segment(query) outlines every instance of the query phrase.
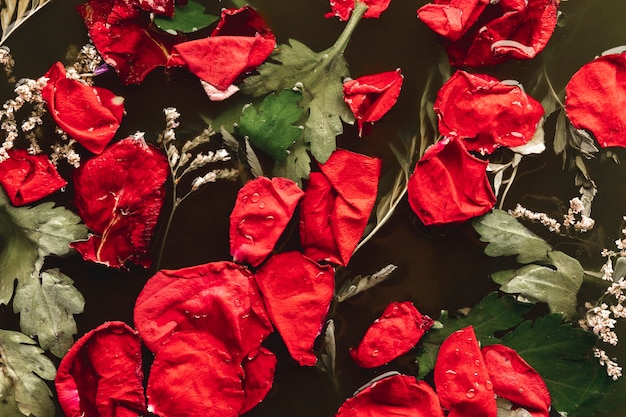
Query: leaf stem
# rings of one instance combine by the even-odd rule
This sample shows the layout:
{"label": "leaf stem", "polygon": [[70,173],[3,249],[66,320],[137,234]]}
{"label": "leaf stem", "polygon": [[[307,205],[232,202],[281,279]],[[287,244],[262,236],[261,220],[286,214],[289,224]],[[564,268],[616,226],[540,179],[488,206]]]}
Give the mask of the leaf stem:
{"label": "leaf stem", "polygon": [[349,20],[343,31],[336,41],[334,45],[330,49],[334,52],[339,54],[343,54],[347,46],[356,27],[368,8],[367,4],[357,1],[355,3],[355,7],[353,10]]}

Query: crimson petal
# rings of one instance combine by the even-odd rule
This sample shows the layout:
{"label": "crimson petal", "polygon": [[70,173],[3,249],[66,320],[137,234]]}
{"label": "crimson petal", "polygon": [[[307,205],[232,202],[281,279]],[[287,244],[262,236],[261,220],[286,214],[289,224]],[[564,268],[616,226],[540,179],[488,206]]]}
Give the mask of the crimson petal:
{"label": "crimson petal", "polygon": [[435,0],[434,3],[427,4],[418,9],[417,14],[420,19],[432,30],[438,34],[452,41],[456,41],[464,35],[477,20],[489,3],[489,0]]}
{"label": "crimson petal", "polygon": [[394,375],[375,382],[344,402],[337,412],[335,417],[382,417],[395,416],[418,417],[443,417],[444,415],[437,396],[431,387],[425,381],[417,381],[414,377],[405,375]]}
{"label": "crimson petal", "polygon": [[301,208],[300,236],[305,255],[318,261],[326,261],[346,266],[363,234],[376,198],[381,167],[381,163],[379,159],[339,149],[334,152],[325,164],[320,164],[321,173],[311,173]]}
{"label": "crimson petal", "polygon": [[[331,0],[330,4],[332,11],[325,14],[326,18],[338,17],[340,20],[345,21],[349,20],[351,14],[355,6],[355,0]],[[368,7],[368,8],[362,18],[378,18],[388,7],[391,1],[392,0],[362,0],[361,3],[365,3]]]}
{"label": "crimson petal", "polygon": [[566,87],[566,97],[565,106],[568,118],[576,129],[584,129],[592,133],[597,142],[601,147],[626,146],[626,115],[623,111],[626,105],[626,96],[624,70],[626,66],[626,53],[603,55],[602,56],[586,64],[575,73]]}
{"label": "crimson petal", "polygon": [[138,333],[122,322],[107,322],[81,337],[70,349],[60,363],[55,381],[55,385],[60,405],[67,417],[134,417],[145,414],[146,408],[143,387],[143,377],[140,339]]}
{"label": "crimson petal", "polygon": [[175,0],[131,0],[130,3],[136,5],[147,12],[156,14],[163,15],[170,18],[174,16]]}
{"label": "crimson petal", "polygon": [[366,368],[374,368],[385,364],[405,353],[415,346],[424,334],[433,326],[434,322],[430,317],[421,314],[414,306],[412,302],[391,302],[380,317],[367,330],[364,337],[357,348],[350,351],[350,355],[359,366]]}
{"label": "crimson petal", "polygon": [[243,405],[239,413],[244,414],[256,406],[264,399],[271,388],[273,383],[277,360],[274,354],[262,346],[257,353],[247,358],[242,364],[245,375],[243,386],[245,396]]}
{"label": "crimson petal", "polygon": [[409,180],[408,187],[408,198],[411,208],[425,225],[439,225],[455,222],[462,222],[486,213],[495,205],[496,200],[487,177],[486,170],[488,163],[473,156],[468,152],[460,139],[446,138],[427,149],[424,155],[418,162]]}
{"label": "crimson petal", "polygon": [[148,145],[143,139],[130,137],[114,144],[102,153],[83,164],[75,173],[74,177],[76,189],[75,201],[79,214],[88,228],[94,232],[87,241],[74,242],[72,246],[80,252],[84,259],[119,268],[124,266],[128,260],[146,267],[150,264],[148,251],[154,229],[163,203],[164,193],[163,186],[169,174],[169,166],[165,157],[158,149]]}
{"label": "crimson petal", "polygon": [[236,262],[258,266],[270,254],[283,231],[289,222],[299,201],[305,195],[293,181],[279,177],[271,179],[264,177],[260,177],[246,183],[239,191],[237,199],[230,217],[230,252]]}
{"label": "crimson petal", "polygon": [[317,360],[313,352],[314,341],[320,332],[329,309],[334,289],[334,272],[332,268],[319,265],[298,252],[288,252],[272,256],[255,274],[256,279],[272,323],[276,326],[292,357],[302,366],[314,366]]}
{"label": "crimson petal", "polygon": [[57,172],[56,168],[45,155],[31,155],[25,150],[12,149],[7,151],[9,158],[0,163],[0,183],[14,206],[19,206],[33,202],[43,198],[64,187],[67,183]]}
{"label": "crimson petal", "polygon": [[101,153],[114,136],[118,129],[124,113],[123,98],[118,96],[106,89],[86,85],[76,80],[67,78],[65,66],[57,61],[44,76],[49,80],[42,90],[42,96],[45,101],[49,112],[60,127],[83,146],[90,151],[96,154]]}

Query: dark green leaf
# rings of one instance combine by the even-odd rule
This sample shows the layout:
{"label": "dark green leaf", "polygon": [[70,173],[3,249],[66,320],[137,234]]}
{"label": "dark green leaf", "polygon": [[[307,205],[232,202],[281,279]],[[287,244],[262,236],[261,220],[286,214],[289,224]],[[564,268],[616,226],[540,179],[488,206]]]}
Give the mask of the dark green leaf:
{"label": "dark green leaf", "polygon": [[308,179],[310,172],[310,163],[311,161],[306,146],[303,142],[301,137],[290,150],[289,156],[282,161],[276,162],[272,175],[276,177],[282,177],[291,179],[301,187],[302,187],[302,179]]}
{"label": "dark green leaf", "polygon": [[218,20],[218,16],[204,14],[205,8],[200,4],[192,0],[189,0],[187,4],[182,7],[176,6],[174,16],[171,18],[160,16],[154,16],[154,23],[162,30],[174,35],[178,33],[191,33],[205,28]]}

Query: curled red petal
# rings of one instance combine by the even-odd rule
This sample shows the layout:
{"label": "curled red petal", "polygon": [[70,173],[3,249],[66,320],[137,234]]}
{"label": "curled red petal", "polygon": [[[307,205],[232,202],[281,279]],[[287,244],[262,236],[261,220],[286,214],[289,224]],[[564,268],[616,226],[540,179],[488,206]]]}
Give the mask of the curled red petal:
{"label": "curled red petal", "polygon": [[334,272],[332,268],[319,265],[298,252],[288,252],[272,256],[256,273],[255,276],[271,321],[275,325],[287,347],[291,356],[302,366],[313,366],[316,362],[316,358],[313,352],[313,345],[323,326],[325,318],[328,312],[334,289]]}
{"label": "curled red petal", "polygon": [[529,365],[515,350],[503,345],[497,344],[482,348],[483,357],[493,385],[493,390],[495,394],[510,401],[516,406],[524,408],[534,417],[549,417],[551,401],[550,394],[540,374]]}
{"label": "curled red petal", "polygon": [[242,365],[244,370],[245,377],[243,381],[243,387],[245,396],[243,405],[239,413],[240,415],[246,413],[257,405],[264,399],[271,388],[273,383],[277,360],[274,354],[262,346],[258,352],[244,360]]}
{"label": "curled red petal", "polygon": [[399,96],[403,80],[403,76],[400,69],[366,76],[344,82],[343,87],[344,100],[348,105],[355,116],[361,131],[363,123],[370,122],[372,123],[381,119],[395,104]]}
{"label": "curled red petal", "polygon": [[434,322],[429,316],[423,315],[416,309],[411,301],[405,302],[393,302],[389,304],[382,314],[367,330],[362,340],[357,348],[350,351],[350,355],[359,366],[366,368],[374,368],[385,364],[405,353],[415,346],[424,334],[433,326]]}
{"label": "curled red petal", "polygon": [[174,16],[175,4],[175,0],[131,0],[130,3],[135,5],[147,12],[165,16],[170,18]]}
{"label": "curled red petal", "polygon": [[418,17],[432,30],[438,34],[452,41],[458,40],[472,27],[489,3],[489,0],[435,0],[434,2],[422,6],[417,12]]}
{"label": "curled red petal", "polygon": [[230,217],[230,252],[236,262],[258,266],[270,254],[283,231],[289,222],[299,201],[303,197],[304,193],[293,181],[278,177],[271,179],[264,177],[259,177],[245,184],[238,193],[236,202]]}
{"label": "curled red petal", "polygon": [[78,5],[77,9],[88,29],[90,37],[105,62],[113,67],[125,84],[140,84],[147,74],[157,67],[166,65],[175,40],[173,36],[151,29],[149,13],[141,11],[126,0],[90,0],[87,4]]}
{"label": "curled red petal", "polygon": [[216,262],[175,270],[161,270],[148,280],[136,301],[134,312],[134,323],[145,344],[155,354],[172,334],[182,331],[205,333],[205,338],[213,341],[214,346],[220,346],[241,363],[243,357],[257,350],[262,342],[273,330],[265,311],[253,277],[244,267],[228,262]]}
{"label": "curled red petal", "polygon": [[258,34],[267,39],[275,39],[274,35],[261,15],[253,8],[248,5],[238,9],[223,9],[221,13],[221,19],[211,35],[212,37],[219,36],[242,36],[253,37]]}
{"label": "curled red petal", "polygon": [[108,90],[103,88],[86,85],[76,80],[67,78],[65,66],[57,61],[44,76],[49,80],[42,90],[42,96],[46,103],[49,112],[60,127],[88,150],[96,154],[101,153],[114,136],[118,129],[124,113],[124,99]]}
{"label": "curled red petal", "polygon": [[468,152],[460,139],[446,138],[429,148],[418,162],[409,180],[408,187],[408,198],[411,208],[425,225],[439,225],[456,222],[462,222],[486,213],[495,205],[496,200],[487,177],[486,170],[488,163],[473,156]]}
{"label": "curled red petal", "polygon": [[70,349],[60,363],[55,381],[55,385],[60,406],[67,417],[134,417],[145,414],[146,409],[143,385],[141,347],[139,334],[122,322],[107,322],[81,337]]}
{"label": "curled red petal", "polygon": [[[330,0],[331,11],[325,14],[326,18],[338,17],[341,21],[348,21],[355,6],[355,0]],[[362,18],[378,18],[388,7],[391,1],[392,0],[362,0],[361,3],[365,3],[368,7],[368,8]]]}
{"label": "curled red petal", "polygon": [[0,182],[6,193],[13,205],[18,206],[34,202],[43,198],[64,187],[67,183],[58,173],[55,167],[45,155],[31,155],[25,150],[12,149],[7,151],[9,158],[0,163]]}
{"label": "curled red petal", "polygon": [[441,344],[434,369],[434,382],[442,406],[449,411],[448,417],[497,417],[497,408],[493,388],[473,327],[469,326],[453,333]]}
{"label": "curled red petal", "polygon": [[568,118],[576,129],[584,129],[592,133],[600,147],[626,146],[626,114],[622,111],[626,105],[626,96],[624,70],[626,66],[626,53],[603,55],[602,56],[586,64],[577,71],[566,86],[566,97],[565,106]]}
{"label": "curled red petal", "polygon": [[405,375],[394,375],[375,382],[344,402],[337,412],[335,417],[382,417],[395,416],[418,417],[444,417],[443,412],[436,394],[430,386],[425,381],[417,381],[414,377]]}
{"label": "curled red petal", "polygon": [[111,267],[120,268],[128,261],[147,267],[150,263],[148,252],[154,229],[163,203],[164,193],[163,186],[169,174],[169,165],[164,155],[156,148],[149,145],[141,138],[130,137],[114,144],[99,155],[84,163],[75,173],[74,179],[76,190],[75,201],[79,214],[89,229],[94,232],[87,241],[74,242],[72,246],[80,252],[84,259],[104,264]]}
{"label": "curled red petal", "polygon": [[434,105],[435,111],[438,115],[438,125],[440,133],[445,136],[453,136],[463,138],[467,149],[485,154],[489,154],[499,147],[514,147],[524,145],[531,140],[544,113],[543,107],[538,101],[527,95],[520,84],[504,83],[493,77],[482,74],[472,74],[459,70],[445,83],[439,91]]}
{"label": "curled red petal", "polygon": [[228,352],[211,345],[210,340],[207,341],[204,333],[190,332],[175,332],[165,343],[155,356],[151,369],[147,385],[148,411],[159,416],[168,417],[174,416],[179,417],[238,417],[244,401],[244,394],[242,382],[244,375],[241,365]]}
{"label": "curled red petal", "polygon": [[316,261],[326,261],[346,266],[363,234],[376,198],[381,167],[381,160],[345,150],[337,149],[324,164],[320,164],[321,173],[311,173],[301,208],[300,238],[305,254]]}

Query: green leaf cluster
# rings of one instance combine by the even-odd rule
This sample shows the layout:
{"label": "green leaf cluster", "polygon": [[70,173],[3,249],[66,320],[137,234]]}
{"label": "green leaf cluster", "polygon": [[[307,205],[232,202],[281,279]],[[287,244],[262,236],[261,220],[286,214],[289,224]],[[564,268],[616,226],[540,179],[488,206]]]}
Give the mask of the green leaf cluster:
{"label": "green leaf cluster", "polygon": [[583,280],[584,270],[577,260],[562,252],[554,250],[547,242],[527,229],[511,215],[501,210],[496,210],[473,221],[473,226],[480,235],[480,240],[489,244],[485,247],[485,254],[493,257],[502,256],[516,256],[517,263],[528,264],[518,269],[500,271],[492,275],[492,280],[501,285],[500,290],[513,294],[519,294],[522,298],[531,302],[546,302],[552,312],[562,314],[567,318],[572,318],[576,313],[577,294]]}
{"label": "green leaf cluster", "polygon": [[189,0],[185,6],[176,6],[174,16],[170,18],[162,16],[155,16],[153,20],[156,26],[162,30],[171,34],[184,33],[192,33],[207,27],[218,20],[218,16],[204,14],[205,8],[200,4],[192,0]]}

